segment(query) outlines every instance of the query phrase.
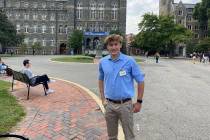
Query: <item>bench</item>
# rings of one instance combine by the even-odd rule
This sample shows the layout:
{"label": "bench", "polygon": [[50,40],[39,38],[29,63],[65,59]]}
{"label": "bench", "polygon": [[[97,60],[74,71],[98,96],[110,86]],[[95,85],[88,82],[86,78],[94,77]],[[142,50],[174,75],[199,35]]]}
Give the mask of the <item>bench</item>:
{"label": "bench", "polygon": [[12,77],[13,75],[12,84],[12,90],[13,92],[14,83],[15,79],[17,81],[19,81],[26,84],[26,85],[28,89],[27,101],[28,100],[29,100],[30,87],[34,87],[41,84],[43,85],[45,96],[47,95],[46,90],[46,89],[43,84],[44,83],[40,83],[32,84],[31,80],[29,79],[27,75],[20,72],[15,71],[9,68],[7,68],[11,70],[9,71],[12,71]]}

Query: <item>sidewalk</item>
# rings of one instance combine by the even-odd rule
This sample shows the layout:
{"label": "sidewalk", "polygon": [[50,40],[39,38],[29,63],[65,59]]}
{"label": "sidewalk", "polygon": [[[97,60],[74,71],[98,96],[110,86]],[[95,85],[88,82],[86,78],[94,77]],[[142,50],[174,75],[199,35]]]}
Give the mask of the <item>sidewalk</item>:
{"label": "sidewalk", "polygon": [[12,132],[13,133],[26,136],[32,140],[107,140],[107,134],[106,125],[103,113],[98,109],[99,107],[95,101],[83,90],[69,83],[63,81],[57,80],[56,82],[49,85],[56,92],[45,97],[42,85],[35,87],[31,88],[30,99],[26,101],[27,95],[27,90],[26,86],[18,82],[16,84],[12,93],[20,102],[25,108],[27,113],[26,117],[24,118]]}

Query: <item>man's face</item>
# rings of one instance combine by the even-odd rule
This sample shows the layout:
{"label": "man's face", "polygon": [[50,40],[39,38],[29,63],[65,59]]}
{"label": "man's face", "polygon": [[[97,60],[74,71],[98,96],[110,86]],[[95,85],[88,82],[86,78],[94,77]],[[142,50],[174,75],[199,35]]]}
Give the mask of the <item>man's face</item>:
{"label": "man's face", "polygon": [[26,64],[26,67],[29,68],[31,67],[31,63],[29,62],[30,63]]}
{"label": "man's face", "polygon": [[108,43],[107,48],[110,54],[113,55],[118,55],[120,52],[120,50],[122,46],[119,42],[115,41]]}

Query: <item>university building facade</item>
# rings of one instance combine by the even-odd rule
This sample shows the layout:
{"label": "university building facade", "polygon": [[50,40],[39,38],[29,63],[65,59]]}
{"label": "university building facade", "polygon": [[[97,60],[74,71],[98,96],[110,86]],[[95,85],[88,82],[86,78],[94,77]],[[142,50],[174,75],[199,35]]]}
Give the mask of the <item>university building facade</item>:
{"label": "university building facade", "polygon": [[[43,46],[45,53],[52,54],[59,53],[64,54],[66,50],[67,39],[72,32],[76,29],[83,31],[85,39],[84,38],[83,44],[84,48],[95,49],[95,40],[101,40],[108,35],[110,31],[115,30],[119,30],[124,34],[126,30],[126,7],[127,3],[126,0],[0,0],[0,9],[4,11],[9,19],[16,27],[17,33],[23,33],[25,36],[24,42],[30,47],[35,43],[38,42]],[[15,50],[16,52],[19,50]]]}
{"label": "university building facade", "polygon": [[[195,43],[196,43],[201,39],[208,37],[208,25],[203,25],[205,26],[200,27],[198,20],[195,20],[193,17],[193,9],[194,9],[196,4],[187,3],[183,3],[181,0],[179,3],[175,3],[174,0],[160,0],[159,3],[159,15],[170,15],[174,16],[175,23],[183,25],[185,27],[190,30],[194,33],[194,36],[192,40],[194,44]],[[186,56],[186,45],[184,44],[179,44],[176,49],[175,52],[175,54],[182,56]],[[200,29],[203,28],[202,30]]]}

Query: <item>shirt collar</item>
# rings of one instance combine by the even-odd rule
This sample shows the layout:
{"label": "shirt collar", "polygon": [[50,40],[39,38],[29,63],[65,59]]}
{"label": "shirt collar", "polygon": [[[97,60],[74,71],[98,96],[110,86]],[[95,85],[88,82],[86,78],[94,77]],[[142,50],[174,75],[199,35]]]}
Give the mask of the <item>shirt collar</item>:
{"label": "shirt collar", "polygon": [[124,60],[123,59],[123,55],[120,51],[118,58],[114,60],[111,58],[111,55],[109,55],[108,59],[112,61]]}

